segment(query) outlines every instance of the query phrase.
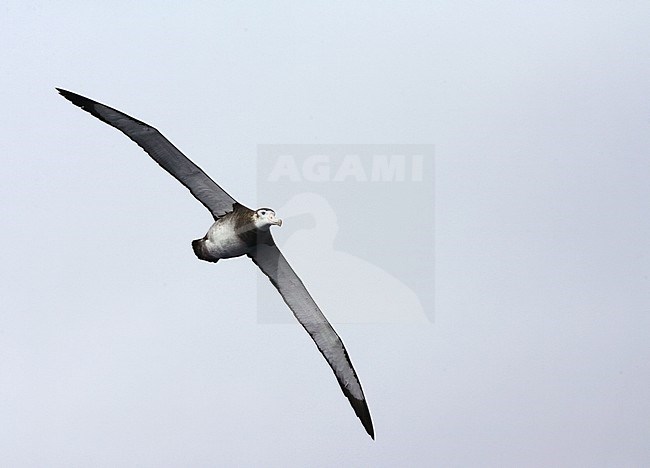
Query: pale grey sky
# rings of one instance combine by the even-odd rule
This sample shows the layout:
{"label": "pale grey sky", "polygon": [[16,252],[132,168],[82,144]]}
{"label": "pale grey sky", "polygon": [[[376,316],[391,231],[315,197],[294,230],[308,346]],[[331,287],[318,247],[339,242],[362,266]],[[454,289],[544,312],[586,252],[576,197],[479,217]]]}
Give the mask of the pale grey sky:
{"label": "pale grey sky", "polygon": [[[638,466],[650,463],[650,347],[650,218],[650,41],[650,5],[645,2],[266,2],[4,2],[0,8],[1,115],[0,215],[4,221],[0,251],[0,466],[222,466]],[[323,359],[299,325],[258,323],[257,269],[245,258],[212,265],[195,259],[189,243],[206,232],[211,220],[205,209],[126,137],[71,105],[54,91],[55,85],[97,99],[154,125],[242,203],[257,204],[258,144],[435,144],[435,321],[424,324],[337,324],[366,392],[377,435],[375,443],[365,434]],[[342,275],[330,261],[323,276]],[[419,269],[420,257],[403,258]],[[281,205],[285,201],[259,200],[267,206]],[[309,288],[320,288],[311,273]],[[281,300],[269,305],[283,312]]]}

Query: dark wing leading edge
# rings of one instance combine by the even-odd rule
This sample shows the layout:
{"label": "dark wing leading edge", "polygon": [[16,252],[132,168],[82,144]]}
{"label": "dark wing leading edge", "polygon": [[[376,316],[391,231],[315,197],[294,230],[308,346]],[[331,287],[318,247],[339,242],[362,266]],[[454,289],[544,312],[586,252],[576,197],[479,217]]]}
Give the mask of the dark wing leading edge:
{"label": "dark wing leading edge", "polygon": [[211,211],[215,219],[231,211],[236,201],[182,153],[156,129],[149,125],[107,106],[71,92],[57,88],[58,92],[65,98],[97,118],[121,131],[135,142],[161,166],[190,190],[193,195],[207,208]]}
{"label": "dark wing leading edge", "polygon": [[374,439],[374,431],[370,414],[360,383],[342,341],[314,301],[302,282],[273,242],[268,242],[273,245],[259,244],[249,255],[277,289],[298,320],[310,335],[334,372],[343,392],[350,402],[356,414],[361,421],[368,434]]}

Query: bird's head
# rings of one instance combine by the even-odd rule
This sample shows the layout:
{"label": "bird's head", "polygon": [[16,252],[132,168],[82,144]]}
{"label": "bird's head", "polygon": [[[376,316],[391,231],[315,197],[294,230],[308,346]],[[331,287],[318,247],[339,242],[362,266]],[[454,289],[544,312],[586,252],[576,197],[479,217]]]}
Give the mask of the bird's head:
{"label": "bird's head", "polygon": [[254,216],[254,224],[257,229],[268,229],[272,225],[282,226],[282,220],[276,217],[276,215],[274,211],[268,208],[260,208],[255,211]]}

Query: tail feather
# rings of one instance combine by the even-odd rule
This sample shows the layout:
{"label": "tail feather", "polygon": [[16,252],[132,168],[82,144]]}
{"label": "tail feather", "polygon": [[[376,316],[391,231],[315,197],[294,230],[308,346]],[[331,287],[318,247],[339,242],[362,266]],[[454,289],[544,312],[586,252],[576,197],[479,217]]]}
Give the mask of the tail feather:
{"label": "tail feather", "polygon": [[205,238],[200,239],[192,240],[192,247],[195,254],[199,259],[210,262],[215,263],[220,259],[215,259],[210,257],[204,246]]}

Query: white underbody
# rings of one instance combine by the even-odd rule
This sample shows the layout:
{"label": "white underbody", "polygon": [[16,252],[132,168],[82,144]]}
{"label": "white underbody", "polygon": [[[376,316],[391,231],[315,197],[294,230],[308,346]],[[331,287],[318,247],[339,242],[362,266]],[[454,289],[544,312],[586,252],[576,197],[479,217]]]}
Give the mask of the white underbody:
{"label": "white underbody", "polygon": [[215,221],[208,231],[204,241],[204,245],[210,255],[215,258],[230,258],[240,256],[248,252],[248,248],[244,242],[238,237],[231,216],[226,216]]}

